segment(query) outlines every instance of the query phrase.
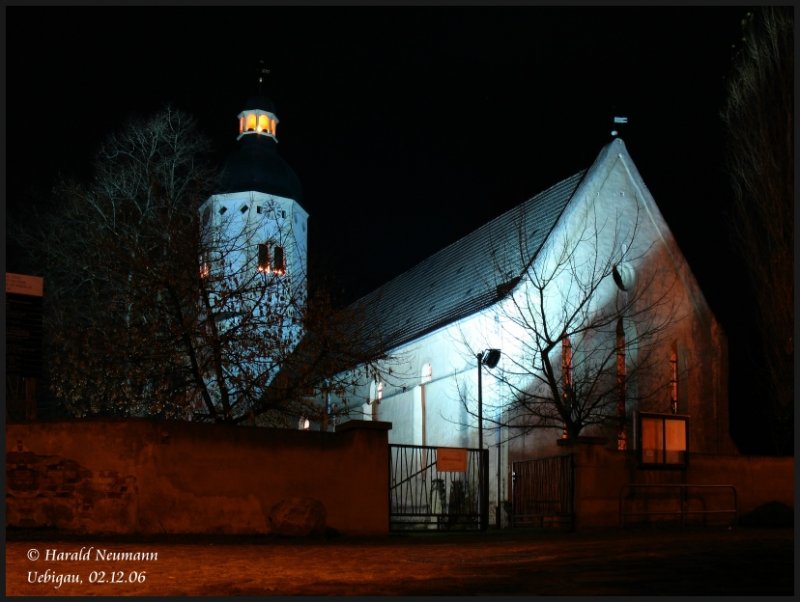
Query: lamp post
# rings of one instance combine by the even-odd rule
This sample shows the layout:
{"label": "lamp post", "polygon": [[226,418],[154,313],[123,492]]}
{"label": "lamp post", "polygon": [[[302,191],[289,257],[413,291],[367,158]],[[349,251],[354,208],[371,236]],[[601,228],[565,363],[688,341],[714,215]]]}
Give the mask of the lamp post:
{"label": "lamp post", "polygon": [[[481,530],[486,530],[488,526],[488,475],[486,474],[488,466],[488,455],[484,460],[483,447],[483,423],[482,400],[482,365],[492,369],[498,364],[501,353],[500,349],[487,349],[477,354],[476,354],[478,373],[478,446],[480,455],[479,458],[479,484],[481,504],[481,511],[480,526]],[[499,490],[498,492],[498,505],[499,503]]]}

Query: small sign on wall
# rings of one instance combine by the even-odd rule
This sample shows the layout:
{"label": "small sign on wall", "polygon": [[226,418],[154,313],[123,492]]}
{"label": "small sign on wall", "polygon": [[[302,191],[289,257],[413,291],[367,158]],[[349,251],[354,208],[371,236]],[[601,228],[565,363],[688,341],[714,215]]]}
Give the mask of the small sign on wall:
{"label": "small sign on wall", "polygon": [[466,472],[467,468],[467,449],[463,448],[437,448],[437,470],[440,472]]}
{"label": "small sign on wall", "polygon": [[43,278],[41,277],[26,275],[11,273],[6,272],[6,293],[34,296],[39,297],[43,297]]}

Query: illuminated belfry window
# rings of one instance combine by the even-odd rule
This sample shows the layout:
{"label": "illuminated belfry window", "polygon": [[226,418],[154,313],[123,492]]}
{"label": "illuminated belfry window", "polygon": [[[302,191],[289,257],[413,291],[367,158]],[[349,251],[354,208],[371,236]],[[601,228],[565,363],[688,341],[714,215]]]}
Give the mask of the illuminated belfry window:
{"label": "illuminated belfry window", "polygon": [[286,269],[284,247],[277,245],[272,245],[269,243],[263,243],[258,245],[258,271],[264,273],[273,273],[280,276],[284,275]]}
{"label": "illuminated belfry window", "polygon": [[272,113],[258,109],[246,110],[239,114],[239,138],[247,134],[266,135],[276,139],[276,131],[278,120],[276,116]]}

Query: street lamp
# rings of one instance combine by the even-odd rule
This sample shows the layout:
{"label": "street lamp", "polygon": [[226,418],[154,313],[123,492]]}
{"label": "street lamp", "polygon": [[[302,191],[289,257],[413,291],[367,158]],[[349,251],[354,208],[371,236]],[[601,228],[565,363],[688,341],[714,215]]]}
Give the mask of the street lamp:
{"label": "street lamp", "polygon": [[488,475],[485,474],[488,462],[484,462],[483,447],[483,424],[482,401],[482,365],[492,370],[498,363],[502,352],[498,349],[486,349],[476,355],[478,371],[478,445],[480,455],[479,476],[479,485],[481,500],[481,520],[480,529],[485,531],[488,526]]}

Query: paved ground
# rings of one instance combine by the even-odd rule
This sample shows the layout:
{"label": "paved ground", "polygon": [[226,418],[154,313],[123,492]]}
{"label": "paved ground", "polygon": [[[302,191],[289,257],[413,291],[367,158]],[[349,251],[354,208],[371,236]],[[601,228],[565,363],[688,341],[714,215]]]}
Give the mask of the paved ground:
{"label": "paved ground", "polygon": [[[268,538],[171,540],[57,539],[10,534],[6,546],[6,595],[223,596],[258,595],[499,595],[794,595],[794,538],[792,529],[709,529],[700,530],[633,529],[585,533],[553,533],[504,531],[481,534],[421,534],[369,539],[286,540]],[[157,553],[157,560],[107,560],[110,553]],[[89,559],[63,560],[53,554],[82,551]],[[72,584],[66,576],[81,580]]]}

